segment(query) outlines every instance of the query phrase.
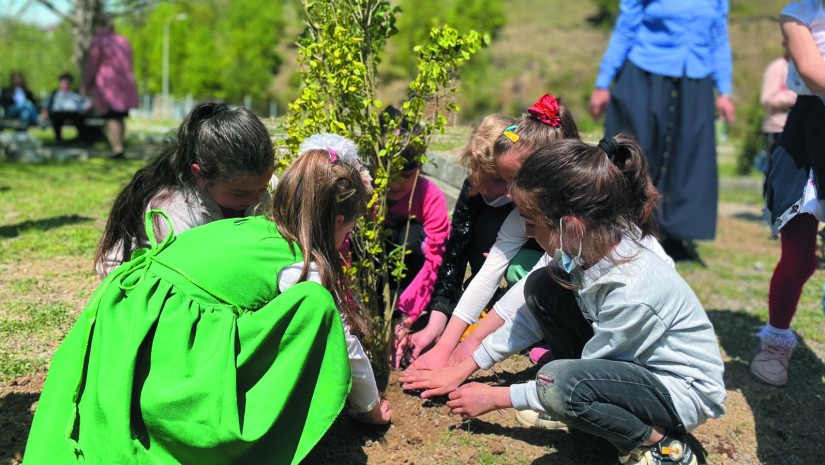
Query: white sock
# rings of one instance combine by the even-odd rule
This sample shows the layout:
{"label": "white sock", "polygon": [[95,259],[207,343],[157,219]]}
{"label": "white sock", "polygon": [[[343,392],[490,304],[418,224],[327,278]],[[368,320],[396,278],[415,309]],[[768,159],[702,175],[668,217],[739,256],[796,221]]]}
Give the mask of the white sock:
{"label": "white sock", "polygon": [[782,329],[773,327],[770,323],[767,323],[758,334],[758,337],[762,340],[774,345],[785,347],[795,347],[797,344],[797,339],[791,328]]}

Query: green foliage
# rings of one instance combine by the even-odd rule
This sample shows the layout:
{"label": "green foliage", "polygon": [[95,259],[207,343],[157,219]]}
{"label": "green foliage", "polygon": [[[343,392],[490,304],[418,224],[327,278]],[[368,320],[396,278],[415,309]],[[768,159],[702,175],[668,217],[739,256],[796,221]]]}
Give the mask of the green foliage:
{"label": "green foliage", "polygon": [[70,72],[76,76],[75,84],[79,86],[79,72],[72,60],[72,44],[70,27],[66,24],[61,25],[51,31],[45,31],[36,26],[18,22],[12,19],[2,19],[0,23],[0,65],[0,85],[5,86],[9,84],[9,71],[20,70],[25,74],[29,88],[38,96],[44,95],[57,87],[58,83],[57,77],[64,72]]}
{"label": "green foliage", "polygon": [[429,42],[413,47],[417,57],[417,75],[408,87],[408,96],[401,106],[403,117],[411,124],[420,124],[423,130],[419,136],[397,131],[400,119],[386,121],[386,131],[382,131],[380,116],[384,104],[376,97],[379,86],[377,68],[388,39],[396,33],[396,15],[400,10],[385,0],[332,0],[321,2],[306,0],[304,6],[306,29],[299,41],[299,62],[304,84],[299,97],[289,105],[289,114],[284,124],[287,135],[283,143],[295,154],[301,141],[314,133],[331,132],[351,138],[358,144],[362,158],[370,168],[374,179],[375,192],[369,206],[371,213],[360,220],[351,240],[355,258],[350,273],[363,307],[376,325],[375,337],[367,345],[378,365],[387,358],[391,316],[397,296],[390,296],[388,284],[390,275],[400,276],[404,250],[389,251],[384,248],[384,222],[387,209],[386,189],[405,163],[399,152],[408,144],[426,147],[431,134],[443,131],[447,121],[442,111],[455,111],[455,105],[445,101],[454,92],[458,71],[487,40],[474,30],[462,36],[456,30],[446,26],[430,29]]}
{"label": "green foliage", "polygon": [[237,0],[230,2],[214,0],[204,2],[187,0],[173,3],[163,3],[143,14],[129,17],[121,32],[132,41],[136,76],[141,92],[160,93],[162,85],[162,56],[163,24],[171,17],[183,13],[189,15],[185,21],[169,21],[169,59],[170,93],[179,96],[190,93],[199,97],[217,98],[239,103],[247,95],[258,101],[271,96],[271,83],[283,60],[275,50],[285,25],[281,3],[256,0]]}
{"label": "green foliage", "polygon": [[760,102],[760,96],[756,95],[754,100],[747,106],[744,107],[744,111],[740,110],[741,116],[744,122],[744,131],[742,148],[737,159],[736,170],[737,174],[746,175],[752,171],[756,157],[760,151],[764,149],[764,136],[762,130],[762,123],[766,112]]}
{"label": "green foliage", "polygon": [[280,2],[262,2],[258,0],[233,0],[223,20],[219,21],[218,28],[223,33],[219,35],[218,50],[222,71],[221,73],[225,97],[231,100],[238,100],[248,95],[256,99],[269,95],[269,86],[273,76],[277,73],[281,60],[275,49],[284,26]]}
{"label": "green foliage", "polygon": [[[392,40],[393,52],[390,59],[392,66],[389,74],[394,77],[403,77],[412,76],[416,71],[417,57],[415,51],[415,45],[427,40],[430,29],[448,24],[459,31],[475,30],[494,39],[507,22],[507,13],[505,3],[501,0],[449,0],[438,2],[422,2],[414,0],[400,0],[399,5],[403,12],[398,21],[398,33]],[[490,70],[491,66],[490,51],[485,49],[479,51],[462,70],[462,91],[458,97],[458,101],[462,108],[462,116],[467,119],[500,110],[496,95],[500,89],[490,85]]]}

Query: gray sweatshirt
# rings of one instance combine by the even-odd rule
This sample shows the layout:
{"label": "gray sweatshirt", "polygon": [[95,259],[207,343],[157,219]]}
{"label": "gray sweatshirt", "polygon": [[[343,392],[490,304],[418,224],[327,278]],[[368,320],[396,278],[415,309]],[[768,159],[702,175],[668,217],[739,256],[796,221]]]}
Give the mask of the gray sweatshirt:
{"label": "gray sweatshirt", "polygon": [[[710,418],[721,416],[724,412],[723,402],[726,396],[723,380],[723,365],[714,330],[702,306],[689,286],[673,268],[653,252],[626,237],[613,252],[613,260],[606,258],[587,270],[575,269],[570,277],[578,287],[577,299],[584,316],[592,325],[595,334],[584,346],[582,359],[607,359],[633,362],[650,370],[667,388],[685,428],[690,431]],[[504,325],[485,339],[472,356],[480,368],[487,368],[543,338],[538,322],[528,310],[523,308],[514,314],[503,313]],[[535,381],[510,386],[510,397],[515,408],[545,411],[538,398]]]}

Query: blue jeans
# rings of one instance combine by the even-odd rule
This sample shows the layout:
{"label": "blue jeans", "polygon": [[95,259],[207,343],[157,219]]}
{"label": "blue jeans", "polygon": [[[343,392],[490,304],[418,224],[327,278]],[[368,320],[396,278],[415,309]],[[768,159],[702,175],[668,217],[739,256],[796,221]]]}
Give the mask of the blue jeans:
{"label": "blue jeans", "polygon": [[557,359],[543,366],[536,378],[538,396],[546,411],[552,416],[569,425],[609,441],[623,454],[637,447],[650,436],[653,425],[664,428],[665,434],[679,436],[685,432],[667,388],[647,368],[631,362],[600,359],[580,359],[583,347],[592,335],[592,328],[582,315],[573,291],[565,288],[554,281],[545,268],[531,273],[525,285],[525,298],[528,308],[536,317],[550,347]]}
{"label": "blue jeans", "polygon": [[650,371],[641,366],[631,362],[596,359],[567,359],[553,361],[542,367],[536,378],[538,395],[542,404],[550,415],[569,425],[593,435],[604,438],[615,446],[621,453],[626,453],[641,445],[651,434],[653,424],[665,429],[665,434],[679,436],[685,433],[667,390]]}
{"label": "blue jeans", "polygon": [[24,124],[28,126],[36,123],[38,119],[38,113],[36,107],[29,100],[24,103],[19,105],[15,103],[12,104],[6,108],[6,116],[10,118],[17,118]]}

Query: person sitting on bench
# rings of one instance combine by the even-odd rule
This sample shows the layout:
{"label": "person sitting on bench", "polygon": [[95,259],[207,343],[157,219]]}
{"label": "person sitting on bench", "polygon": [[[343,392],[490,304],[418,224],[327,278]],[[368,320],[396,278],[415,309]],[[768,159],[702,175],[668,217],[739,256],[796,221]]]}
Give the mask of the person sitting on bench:
{"label": "person sitting on bench", "polygon": [[5,118],[19,120],[22,125],[20,129],[24,130],[33,125],[38,124],[38,110],[32,93],[27,87],[23,73],[19,71],[12,71],[10,74],[10,82],[9,87],[3,88],[0,92],[0,104],[5,109]]}
{"label": "person sitting on bench", "polygon": [[67,123],[72,125],[77,129],[78,135],[76,140],[87,143],[91,142],[91,132],[84,119],[89,116],[89,111],[91,107],[91,102],[72,88],[74,77],[69,73],[64,73],[59,76],[59,87],[50,94],[42,111],[41,118],[50,121],[54,131],[56,142],[62,142],[62,127]]}

